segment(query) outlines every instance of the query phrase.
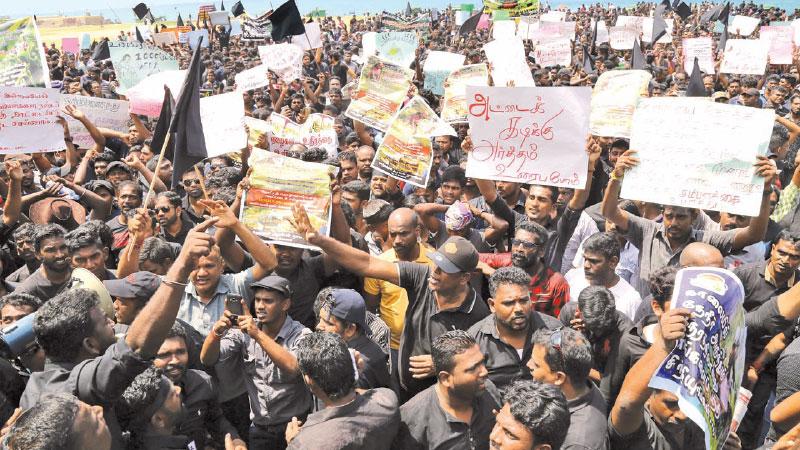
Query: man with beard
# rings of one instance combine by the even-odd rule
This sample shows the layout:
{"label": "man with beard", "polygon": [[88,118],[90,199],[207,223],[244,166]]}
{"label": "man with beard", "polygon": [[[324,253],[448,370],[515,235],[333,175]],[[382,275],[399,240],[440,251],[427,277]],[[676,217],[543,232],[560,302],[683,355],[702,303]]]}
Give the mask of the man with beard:
{"label": "man with beard", "polygon": [[116,193],[115,200],[121,211],[119,215],[106,222],[111,230],[114,237],[114,244],[111,250],[116,253],[123,248],[127,243],[129,235],[128,228],[128,222],[133,216],[136,209],[142,206],[143,198],[142,199],[143,190],[140,184],[132,181],[122,181],[115,187]]}
{"label": "man with beard", "polygon": [[235,315],[228,311],[215,323],[204,343],[201,355],[202,362],[208,366],[214,366],[218,374],[225,372],[238,378],[243,378],[250,400],[252,424],[249,435],[250,448],[286,449],[286,426],[295,417],[303,423],[312,406],[312,398],[303,381],[295,353],[301,339],[311,333],[309,329],[291,318],[288,313],[291,301],[290,281],[277,275],[270,275],[251,284],[254,294],[255,318],[243,302],[243,315]]}
{"label": "man with beard", "polygon": [[359,175],[358,164],[357,158],[355,152],[351,151],[346,151],[338,154],[337,158],[340,169],[340,184],[344,185],[354,180],[358,179]]}
{"label": "man with beard", "polygon": [[534,222],[527,221],[517,226],[511,245],[510,262],[507,254],[484,254],[480,257],[485,264],[480,266],[485,275],[490,276],[494,273],[493,267],[512,265],[525,271],[530,278],[529,290],[531,297],[532,309],[546,315],[558,317],[561,309],[569,299],[570,287],[562,275],[545,264],[543,260],[545,244],[548,238],[548,232],[544,227]]}
{"label": "man with beard", "polygon": [[193,223],[189,217],[183,213],[182,203],[179,195],[171,191],[161,192],[156,198],[155,209],[156,220],[160,223],[160,234],[166,241],[180,244],[184,241],[186,236],[193,226]]}
{"label": "man with beard", "polygon": [[402,422],[395,443],[395,448],[406,450],[444,448],[460,449],[464,448],[489,449],[489,436],[495,423],[493,412],[500,404],[487,389],[488,372],[484,364],[484,356],[475,341],[463,330],[447,331],[435,339],[431,349],[437,382],[414,397],[400,408]]}
{"label": "man with beard", "polygon": [[5,281],[15,287],[25,279],[38,268],[40,264],[35,252],[34,245],[34,237],[37,227],[30,222],[26,222],[17,227],[13,234],[14,243],[17,255],[24,264],[20,266],[17,270],[6,277]]}
{"label": "man with beard", "polygon": [[529,378],[530,374],[525,367],[532,354],[532,335],[539,329],[558,329],[562,324],[556,319],[533,310],[529,288],[531,277],[518,267],[507,267],[496,270],[489,279],[490,297],[488,301],[491,314],[471,327],[468,332],[473,337],[486,357],[485,363],[489,378],[499,389],[503,389],[513,381],[520,378]]}
{"label": "man with beard", "polygon": [[[201,183],[203,182],[197,174],[194,167],[182,174],[181,178],[181,182],[186,193],[181,204],[182,209],[194,223],[199,223],[203,221],[203,217],[206,212],[205,208],[200,202],[203,198],[203,193]],[[202,172],[202,167],[198,166]]]}
{"label": "man with beard", "polygon": [[[184,326],[176,322],[173,326],[159,349],[153,362],[154,366],[162,371],[167,378],[176,386],[181,387],[180,396],[185,413],[176,424],[175,429],[178,434],[184,435],[194,442],[199,449],[203,449],[214,444],[218,447],[224,445],[225,435],[230,434],[234,439],[238,439],[238,434],[236,430],[224,416],[221,408],[217,400],[217,387],[208,374],[200,370],[189,369],[189,351]],[[206,439],[210,433],[211,439]]]}
{"label": "man with beard", "polygon": [[70,232],[65,236],[65,241],[69,250],[71,264],[74,269],[81,268],[88,270],[100,280],[108,280],[117,278],[114,272],[106,268],[106,264],[109,254],[109,250],[102,243],[101,239],[95,231],[84,226],[82,226],[77,229]]}
{"label": "man with beard", "polygon": [[53,298],[67,285],[70,280],[72,270],[70,265],[69,250],[65,241],[66,230],[61,226],[53,224],[45,224],[37,227],[33,240],[35,256],[40,263],[40,267],[21,283],[15,292],[30,294],[45,302]]}
{"label": "man with beard", "polygon": [[[365,301],[369,310],[379,312],[380,317],[391,330],[390,351],[392,368],[396,368],[398,353],[408,301],[408,295],[405,289],[387,281],[367,277],[364,281]],[[420,242],[419,219],[417,214],[409,208],[401,208],[392,212],[388,221],[388,231],[393,248],[381,254],[378,258],[393,263],[400,261],[414,262],[432,266],[432,262],[429,256],[430,248]]]}
{"label": "man with beard", "polygon": [[373,147],[368,145],[361,145],[356,152],[358,172],[358,177],[365,183],[369,184],[372,177],[373,170],[371,166],[372,161],[375,155],[375,151]]}

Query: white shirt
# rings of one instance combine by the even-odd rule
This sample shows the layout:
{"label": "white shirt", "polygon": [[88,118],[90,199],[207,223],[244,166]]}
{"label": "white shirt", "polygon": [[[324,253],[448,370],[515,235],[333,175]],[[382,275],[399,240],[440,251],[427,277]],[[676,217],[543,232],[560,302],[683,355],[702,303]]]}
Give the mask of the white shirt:
{"label": "white shirt", "polygon": [[596,223],[584,210],[579,217],[575,230],[566,245],[562,259],[560,273],[565,273],[570,269],[573,261],[577,254],[583,255],[580,248],[584,240],[594,234],[600,232]]}
{"label": "white shirt", "polygon": [[[615,269],[616,274],[629,283],[638,278],[638,265],[639,249],[633,245],[626,241],[620,252],[620,260]],[[565,273],[573,268],[582,269],[584,264],[583,249],[583,241],[576,253],[572,264]]]}
{"label": "white shirt", "polygon": [[[642,301],[638,292],[627,282],[623,279],[619,278],[618,282],[613,286],[609,288],[614,296],[616,309],[627,316],[632,322]],[[570,287],[570,302],[577,302],[579,295],[589,284],[585,277],[583,268],[571,270],[564,276]]]}

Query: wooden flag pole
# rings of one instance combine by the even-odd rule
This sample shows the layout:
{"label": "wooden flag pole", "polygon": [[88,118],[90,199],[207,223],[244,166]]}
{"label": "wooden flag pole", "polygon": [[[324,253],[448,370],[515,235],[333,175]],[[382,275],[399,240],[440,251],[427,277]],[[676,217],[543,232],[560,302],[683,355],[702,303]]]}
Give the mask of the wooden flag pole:
{"label": "wooden flag pole", "polygon": [[172,133],[168,132],[163,143],[152,179],[151,180],[148,191],[143,204],[143,207],[147,208],[152,194],[154,191],[155,182],[157,178],[160,167],[163,161],[167,146],[168,146],[171,138]]}

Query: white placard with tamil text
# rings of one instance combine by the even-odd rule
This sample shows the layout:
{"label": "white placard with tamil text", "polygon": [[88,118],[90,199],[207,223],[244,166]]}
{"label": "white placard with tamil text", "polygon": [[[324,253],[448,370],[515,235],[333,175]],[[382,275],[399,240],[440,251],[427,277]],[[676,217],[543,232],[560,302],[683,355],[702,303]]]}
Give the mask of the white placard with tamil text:
{"label": "white placard with tamil text", "polygon": [[304,24],[306,32],[302,35],[292,36],[290,42],[299,47],[305,51],[322,47],[321,30],[318,22],[312,22]]}
{"label": "white placard with tamil text", "polygon": [[235,75],[236,90],[241,91],[246,91],[259,88],[269,84],[269,79],[268,75],[269,67],[263,63],[255,67],[242,71]]}
{"label": "white placard with tamil text", "polygon": [[153,36],[154,43],[159,46],[164,45],[170,45],[178,43],[178,40],[174,32],[163,32],[159,33],[154,33]]}
{"label": "white placard with tamil text", "polygon": [[761,40],[729,39],[726,43],[723,59],[720,69],[720,73],[741,74],[763,75],[767,64],[768,59],[769,43]]}
{"label": "white placard with tamil text", "polygon": [[760,19],[741,15],[738,15],[731,18],[728,30],[731,35],[735,35],[738,34],[743,37],[749,36],[753,33],[760,23]]}
{"label": "white placard with tamil text", "polygon": [[469,154],[466,176],[474,178],[541,184],[582,189],[586,182],[588,158],[585,149],[589,123],[589,106],[591,91],[588,87],[517,88],[468,86],[466,107],[474,149]]}
{"label": "white placard with tamil text", "polygon": [[511,38],[516,35],[516,24],[514,20],[502,20],[493,22],[492,33],[492,39],[502,39]]}
{"label": "white placard with tamil text", "polygon": [[697,57],[699,66],[702,71],[708,74],[715,74],[715,69],[712,46],[713,45],[711,37],[700,37],[698,38],[688,38],[683,40],[683,51],[685,59],[683,63],[684,71],[688,74],[692,72],[695,57]]}
{"label": "white placard with tamil text", "polygon": [[[129,101],[117,100],[85,96],[62,94],[60,98],[60,106],[73,105],[85,114],[95,126],[128,133],[129,112]],[[84,148],[92,148],[95,143],[87,129],[78,121],[66,114],[62,114],[68,124],[74,145]]]}
{"label": "white placard with tamil text", "polygon": [[515,87],[535,86],[532,75],[525,58],[524,46],[521,40],[514,38],[515,39],[495,40],[484,45],[483,49],[492,67],[491,73],[493,82],[497,86],[507,86],[512,80]]}
{"label": "white placard with tamil text", "polygon": [[565,66],[570,66],[572,59],[572,42],[568,39],[560,39],[554,41],[542,42],[537,45],[534,52],[537,64],[543,67],[549,67],[558,65]]}
{"label": "white placard with tamil text", "polygon": [[210,157],[238,151],[247,146],[247,135],[244,125],[244,105],[240,91],[205,97],[200,99],[200,113],[207,152]]}
{"label": "white placard with tamil text", "polygon": [[288,83],[293,81],[302,77],[302,63],[303,51],[300,47],[287,43],[264,46],[259,46],[258,51],[262,62],[273,71],[282,79]]}
{"label": "white placard with tamil text", "polygon": [[59,93],[58,89],[26,87],[0,87],[0,144],[0,154],[11,154],[34,153],[60,151],[66,148],[64,140],[63,128],[56,120],[60,114],[59,107]]}
{"label": "white placard with tamil text", "polygon": [[639,33],[636,29],[627,27],[620,27],[616,26],[609,29],[609,42],[612,49],[617,50],[631,50],[633,47],[635,39],[638,37]]}
{"label": "white placard with tamil text", "polygon": [[711,102],[695,98],[677,98],[664,97],[641,99],[634,114],[630,147],[637,149],[640,164],[625,175],[620,198],[719,211],[748,216],[758,216],[762,199],[763,179],[755,175],[754,164],[757,155],[766,153],[774,122],[774,111]]}
{"label": "white placard with tamil text", "polygon": [[603,72],[598,79],[593,90],[591,103],[590,130],[593,135],[609,137],[630,137],[633,113],[640,98],[647,95],[647,89],[652,76],[649,72],[642,70],[613,70]]}
{"label": "white placard with tamil text", "polygon": [[227,11],[214,11],[209,13],[210,20],[212,25],[217,26],[215,25],[220,25],[227,26],[230,22],[229,17]]}
{"label": "white placard with tamil text", "polygon": [[437,95],[444,95],[444,82],[451,72],[461,67],[465,61],[465,56],[461,54],[439,51],[431,51],[427,56],[423,67],[424,79],[424,88],[429,90]]}
{"label": "white placard with tamil text", "polygon": [[760,29],[760,39],[769,43],[768,55],[770,64],[780,65],[787,64],[792,64],[793,60],[793,36],[794,32],[792,28],[788,26],[762,26]]}

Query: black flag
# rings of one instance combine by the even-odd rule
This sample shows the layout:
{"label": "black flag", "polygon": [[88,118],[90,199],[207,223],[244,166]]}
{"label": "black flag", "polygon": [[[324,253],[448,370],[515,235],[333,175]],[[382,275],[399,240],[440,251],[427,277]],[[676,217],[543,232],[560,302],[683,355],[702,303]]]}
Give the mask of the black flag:
{"label": "black flag", "polygon": [[[157,154],[161,152],[165,140],[168,134],[175,103],[169,88],[165,84],[164,89],[165,93],[160,114],[153,132],[150,148],[153,154]],[[173,153],[174,141],[170,141],[166,148],[164,157],[172,161],[173,157]]]}
{"label": "black flag", "polygon": [[690,16],[692,12],[690,7],[685,3],[681,0],[675,8],[675,13],[684,20],[685,20]]}
{"label": "black flag", "polygon": [[720,12],[717,18],[717,20],[721,21],[722,23],[727,25],[729,20],[730,10],[730,2],[727,2]]}
{"label": "black flag", "polygon": [[199,103],[200,99],[200,94],[199,90],[202,83],[203,65],[200,61],[200,50],[203,37],[199,36],[183,85],[181,89],[170,125],[169,132],[174,134],[174,151],[172,189],[176,188],[180,181],[182,175],[196,164],[207,158],[207,152],[200,115]]}
{"label": "black flag", "polygon": [[653,24],[652,39],[651,43],[654,47],[656,43],[663,35],[667,34],[667,24],[663,17],[664,12],[666,8],[663,3],[656,7],[653,18]]}
{"label": "black flag", "polygon": [[587,46],[583,44],[583,70],[587,75],[596,73],[594,58],[591,55]]}
{"label": "black flag", "polygon": [[698,58],[695,57],[692,71],[689,79],[688,84],[686,91],[686,97],[704,97],[708,96],[705,87],[703,83],[702,75],[699,66]]}
{"label": "black flag", "polygon": [[289,0],[274,11],[269,17],[272,27],[271,36],[273,41],[277,42],[287,37],[292,36],[301,35],[305,33],[305,27],[303,23],[298,9],[294,0]]}
{"label": "black flag", "polygon": [[134,12],[137,18],[137,19],[141,20],[145,18],[145,17],[149,11],[149,9],[145,3],[138,3],[133,9]]}
{"label": "black flag", "polygon": [[635,38],[634,43],[632,50],[631,61],[631,69],[636,70],[643,70],[645,67],[645,58],[641,50],[641,47],[638,38]]}
{"label": "black flag", "polygon": [[142,35],[137,26],[136,28],[135,26],[136,37],[137,41],[141,43],[145,43],[143,42],[145,41]]}
{"label": "black flag", "polygon": [[407,16],[411,16],[413,13],[410,3],[410,1],[408,1],[407,4],[405,11],[405,15]]}
{"label": "black flag", "polygon": [[103,39],[96,44],[93,53],[92,58],[94,61],[98,61],[105,60],[110,58],[110,54],[108,46],[108,39]]}
{"label": "black flag", "polygon": [[726,45],[728,34],[728,24],[724,22],[723,26],[723,30],[720,35],[717,48],[717,52],[721,52],[720,51],[724,52]]}
{"label": "black flag", "polygon": [[231,10],[232,16],[237,17],[244,13],[244,9],[241,3],[241,1],[237,1],[233,6]]}
{"label": "black flag", "polygon": [[180,12],[178,15],[177,22],[176,26],[178,27],[182,27],[184,26],[184,22],[180,14]]}
{"label": "black flag", "polygon": [[484,8],[482,7],[476,14],[470,17],[463,22],[460,28],[459,33],[461,35],[468,34],[476,30],[479,21],[482,16]]}
{"label": "black flag", "polygon": [[668,10],[672,10],[672,6],[669,0],[662,0],[661,5],[664,5],[665,9]]}
{"label": "black flag", "polygon": [[701,18],[701,24],[712,22],[718,20],[724,23],[728,23],[728,18],[730,11],[730,3],[717,5],[705,13]]}
{"label": "black flag", "polygon": [[223,11],[225,11],[224,1],[225,0],[221,1],[221,6],[220,10]]}

